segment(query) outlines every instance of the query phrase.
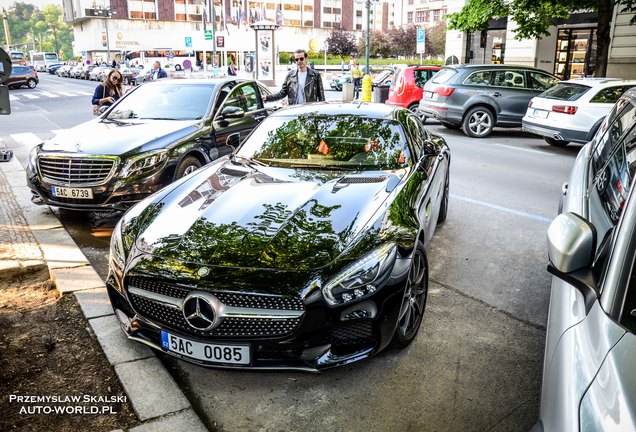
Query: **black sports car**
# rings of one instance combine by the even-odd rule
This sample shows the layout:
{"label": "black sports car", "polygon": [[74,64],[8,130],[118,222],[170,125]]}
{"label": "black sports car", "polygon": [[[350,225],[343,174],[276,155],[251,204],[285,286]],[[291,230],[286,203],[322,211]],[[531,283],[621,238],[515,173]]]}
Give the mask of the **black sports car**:
{"label": "black sports car", "polygon": [[426,250],[438,222],[447,218],[450,151],[443,139],[427,132],[418,118],[407,110],[380,104],[339,104],[319,103],[282,109],[264,120],[233,155],[224,157],[139,203],[128,211],[113,231],[107,285],[112,305],[128,337],[175,356],[207,366],[319,370],[367,358],[393,342],[402,348],[414,340],[423,317],[428,288],[428,264]]}
{"label": "black sports car", "polygon": [[136,88],[128,93],[100,117],[67,130],[34,148],[26,171],[28,184],[33,191],[33,202],[74,210],[124,210],[167,185],[212,161],[233,151],[227,140],[232,135],[235,145],[246,137],[270,112],[262,103],[262,92],[270,92],[255,81],[230,78],[205,80],[164,79]]}

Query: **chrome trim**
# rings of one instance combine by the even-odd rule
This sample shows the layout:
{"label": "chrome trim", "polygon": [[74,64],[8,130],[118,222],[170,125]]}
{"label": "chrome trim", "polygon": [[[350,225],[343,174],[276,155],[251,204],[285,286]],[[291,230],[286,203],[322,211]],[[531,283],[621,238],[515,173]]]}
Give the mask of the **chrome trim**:
{"label": "chrome trim", "polygon": [[[107,184],[112,178],[121,161],[119,156],[99,155],[77,154],[66,154],[62,155],[58,153],[43,153],[38,154],[36,158],[37,164],[37,170],[39,174],[44,180],[53,185],[65,187],[88,187],[101,186]],[[97,182],[74,183],[66,182],[62,182],[58,179],[55,179],[44,175],[40,166],[40,162],[41,158],[59,159],[68,161],[70,159],[88,159],[97,161],[102,160],[105,162],[113,162],[110,170],[104,179]]]}
{"label": "chrome trim", "polygon": [[[192,291],[190,294],[196,293],[208,299],[212,303],[217,314],[218,319],[233,318],[250,318],[273,319],[289,319],[301,317],[305,311],[267,309],[238,307],[228,306],[224,304],[217,298],[208,292],[200,291]],[[133,294],[160,303],[173,308],[181,310],[185,299],[178,299],[131,286],[127,290]]]}

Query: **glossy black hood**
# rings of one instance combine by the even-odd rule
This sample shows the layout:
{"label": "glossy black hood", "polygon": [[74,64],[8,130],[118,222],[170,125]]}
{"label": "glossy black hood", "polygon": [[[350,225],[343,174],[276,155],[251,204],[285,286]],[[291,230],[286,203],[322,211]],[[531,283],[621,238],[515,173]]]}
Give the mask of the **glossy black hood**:
{"label": "glossy black hood", "polygon": [[149,150],[163,145],[163,139],[167,137],[169,142],[173,142],[180,137],[184,137],[194,132],[198,121],[194,120],[182,121],[151,120],[139,121],[107,121],[95,119],[66,130],[47,141],[42,145],[41,152],[66,152],[82,154],[122,155],[132,151],[136,151],[147,143],[156,143],[157,145],[142,150]]}
{"label": "glossy black hood", "polygon": [[141,250],[169,260],[211,266],[289,270],[307,270],[323,267],[339,256],[354,240],[379,210],[384,209],[390,193],[401,180],[394,174],[378,171],[347,175],[342,172],[298,170],[268,167],[253,169],[224,160],[196,174],[187,181],[180,184],[152,207],[159,211],[149,211],[144,217],[142,232],[137,233],[136,245]]}

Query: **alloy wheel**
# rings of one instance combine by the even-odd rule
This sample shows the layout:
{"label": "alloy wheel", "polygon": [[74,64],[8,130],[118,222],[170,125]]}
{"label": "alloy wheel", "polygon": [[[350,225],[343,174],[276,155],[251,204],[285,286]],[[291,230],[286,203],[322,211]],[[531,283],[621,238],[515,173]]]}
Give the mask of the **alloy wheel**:
{"label": "alloy wheel", "polygon": [[397,330],[406,344],[410,343],[418,331],[424,312],[428,288],[428,269],[426,257],[422,247],[420,246],[415,249],[410,268],[402,305],[399,316]]}

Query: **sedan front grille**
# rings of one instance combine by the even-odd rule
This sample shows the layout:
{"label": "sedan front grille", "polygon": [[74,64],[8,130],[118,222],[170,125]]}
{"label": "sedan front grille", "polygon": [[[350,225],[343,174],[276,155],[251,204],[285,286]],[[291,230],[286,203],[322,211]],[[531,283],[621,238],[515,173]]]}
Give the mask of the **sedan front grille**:
{"label": "sedan front grille", "polygon": [[49,182],[57,184],[83,186],[98,185],[104,183],[109,177],[116,161],[109,158],[91,158],[47,156],[41,156],[38,160],[39,170],[44,179]]}
{"label": "sedan front grille", "polygon": [[[228,307],[245,308],[253,311],[254,317],[228,317],[215,329],[208,331],[201,331],[191,327],[185,319],[182,310],[176,306],[192,291],[197,289],[167,283],[148,278],[138,277],[129,277],[125,283],[129,298],[134,309],[141,315],[161,325],[200,336],[207,336],[237,338],[261,338],[282,337],[290,334],[297,329],[301,322],[305,307],[300,299],[279,296],[250,293],[211,291],[212,294]],[[266,311],[279,311],[282,315],[273,317]]]}

